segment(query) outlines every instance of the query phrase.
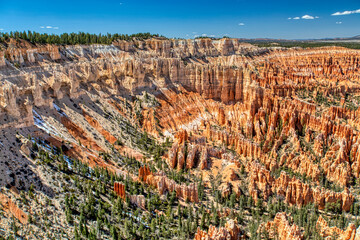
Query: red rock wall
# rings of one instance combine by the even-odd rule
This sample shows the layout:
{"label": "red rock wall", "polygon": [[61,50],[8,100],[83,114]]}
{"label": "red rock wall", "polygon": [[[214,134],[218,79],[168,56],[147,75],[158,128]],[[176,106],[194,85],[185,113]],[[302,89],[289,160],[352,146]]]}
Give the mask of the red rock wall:
{"label": "red rock wall", "polygon": [[125,200],[126,196],[125,187],[125,185],[118,182],[114,182],[114,192],[120,197]]}
{"label": "red rock wall", "polygon": [[84,110],[83,111],[83,115],[89,124],[99,132],[109,143],[114,144],[115,144],[117,140],[111,133],[104,129],[98,121],[93,118]]}
{"label": "red rock wall", "polygon": [[62,118],[61,116],[61,122],[67,129],[72,136],[76,139],[80,141],[82,145],[90,148],[99,152],[104,152],[102,148],[92,139],[91,139],[81,127],[76,125],[75,123],[68,118],[63,116]]}

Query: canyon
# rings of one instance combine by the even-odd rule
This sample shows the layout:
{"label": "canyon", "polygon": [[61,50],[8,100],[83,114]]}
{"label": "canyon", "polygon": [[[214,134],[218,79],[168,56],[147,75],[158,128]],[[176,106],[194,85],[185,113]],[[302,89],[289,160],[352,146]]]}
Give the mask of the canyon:
{"label": "canyon", "polygon": [[[104,182],[100,190],[78,193],[76,199],[93,194],[112,205],[118,196],[122,201],[112,209],[113,214],[117,211],[149,231],[162,232],[161,223],[175,214],[177,221],[184,220],[188,231],[184,238],[203,239],[252,239],[265,231],[271,239],[306,239],[309,229],[292,215],[298,210],[313,206],[318,215],[312,227],[321,229],[319,237],[327,238],[336,232],[338,239],[357,239],[356,212],[359,208],[360,140],[358,136],[360,96],[360,51],[341,47],[303,48],[262,48],[234,39],[226,38],[215,40],[204,38],[194,40],[153,38],[145,40],[117,40],[109,45],[47,45],[12,39],[0,45],[0,188],[0,203],[8,218],[3,223],[8,225],[12,215],[18,220],[24,232],[30,234],[32,222],[28,222],[28,215],[33,215],[34,197],[28,197],[29,206],[9,190],[14,187],[23,194],[29,194],[29,189],[53,201],[60,219],[68,218],[62,205],[72,192],[58,189],[74,187],[80,176],[86,181]],[[250,226],[256,211],[270,208],[279,201],[283,204],[272,216],[268,212],[253,232]],[[336,218],[337,214],[346,215],[349,227],[344,231],[337,227],[329,227],[323,217]],[[56,174],[62,180],[57,183],[43,168],[53,171],[55,165],[60,167]],[[101,236],[115,227],[121,229],[125,227],[112,219]],[[70,238],[85,224],[83,220],[75,220]],[[45,162],[52,157],[62,165]],[[45,236],[44,231],[37,227],[38,235]],[[203,217],[194,221],[195,212]],[[76,208],[71,213],[87,212]],[[89,167],[76,173],[75,169]],[[70,172],[71,177],[62,176]],[[228,214],[221,214],[228,208]]]}

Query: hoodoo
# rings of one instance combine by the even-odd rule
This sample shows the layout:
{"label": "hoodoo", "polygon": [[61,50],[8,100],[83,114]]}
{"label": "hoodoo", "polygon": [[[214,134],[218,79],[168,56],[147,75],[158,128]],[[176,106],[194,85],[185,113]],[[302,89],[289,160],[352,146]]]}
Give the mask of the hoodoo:
{"label": "hoodoo", "polygon": [[[358,239],[359,190],[360,156],[359,144],[360,68],[360,51],[341,47],[296,48],[260,47],[229,38],[217,39],[204,38],[187,40],[138,35],[132,39],[108,35],[106,44],[49,44],[17,38],[6,38],[0,44],[0,177],[1,232],[7,237],[15,233],[23,238],[80,239],[317,239],[333,237],[340,239]],[[89,43],[96,40],[89,35]]]}

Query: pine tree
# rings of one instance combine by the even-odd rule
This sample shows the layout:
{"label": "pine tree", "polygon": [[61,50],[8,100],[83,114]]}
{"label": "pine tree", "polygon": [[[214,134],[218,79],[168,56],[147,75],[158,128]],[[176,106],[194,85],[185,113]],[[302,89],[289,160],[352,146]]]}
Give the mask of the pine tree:
{"label": "pine tree", "polygon": [[152,219],[151,221],[150,228],[152,233],[154,233],[156,228],[156,224],[155,219]]}
{"label": "pine tree", "polygon": [[202,216],[200,223],[200,228],[203,229],[205,228],[206,216],[207,215],[203,213]]}
{"label": "pine tree", "polygon": [[180,217],[181,217],[182,213],[181,212],[180,202],[178,205],[177,212],[177,216]]}
{"label": "pine tree", "polygon": [[81,239],[78,232],[77,226],[75,226],[74,234],[75,240],[80,240]]}
{"label": "pine tree", "polygon": [[110,230],[110,234],[113,240],[117,240],[118,238],[116,229],[113,224],[112,226],[111,224]]}
{"label": "pine tree", "polygon": [[230,197],[230,207],[233,208],[235,207],[236,195],[236,194],[237,193],[233,192]]}

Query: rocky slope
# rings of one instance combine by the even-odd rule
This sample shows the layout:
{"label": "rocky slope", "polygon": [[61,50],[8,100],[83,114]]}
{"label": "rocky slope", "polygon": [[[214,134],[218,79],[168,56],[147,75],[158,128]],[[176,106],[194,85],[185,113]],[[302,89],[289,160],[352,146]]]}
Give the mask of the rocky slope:
{"label": "rocky slope", "polygon": [[[334,218],[342,212],[348,222],[355,222],[355,214],[358,210],[360,161],[358,130],[359,125],[360,83],[360,51],[333,47],[310,49],[259,48],[231,39],[164,40],[156,39],[141,41],[117,41],[110,45],[65,46],[45,45],[34,45],[24,41],[12,39],[0,48],[0,178],[2,210],[7,217],[1,220],[7,237],[12,233],[14,226],[20,226],[18,234],[36,237],[61,237],[64,229],[71,229],[67,237],[90,238],[92,231],[83,229],[93,227],[97,237],[107,239],[110,234],[122,237],[145,237],[212,239],[233,239],[262,236],[264,228],[270,238],[291,239],[310,238],[318,217],[308,218],[307,225],[296,218],[297,211],[314,211]],[[102,182],[95,199],[105,204],[95,205],[88,215],[90,221],[84,221],[85,210],[80,206],[92,203],[91,187],[79,187],[79,181],[86,184]],[[34,214],[35,201],[43,201],[38,210],[51,212],[52,219],[35,218],[49,228],[45,230],[26,217]],[[133,220],[144,229],[145,235],[129,230]],[[106,208],[113,209],[111,215],[89,214]],[[162,224],[173,230],[174,235],[165,235]],[[289,223],[283,210],[294,217],[295,224]],[[72,195],[79,207],[71,207],[68,200]],[[328,237],[330,230],[325,230],[318,237]],[[15,189],[22,194],[15,194],[8,189]],[[116,214],[122,215],[124,220],[117,220]],[[11,216],[20,221],[11,223]],[[238,223],[224,224],[235,219]],[[45,205],[46,201],[51,201],[54,205]],[[115,203],[118,196],[122,203]]]}

